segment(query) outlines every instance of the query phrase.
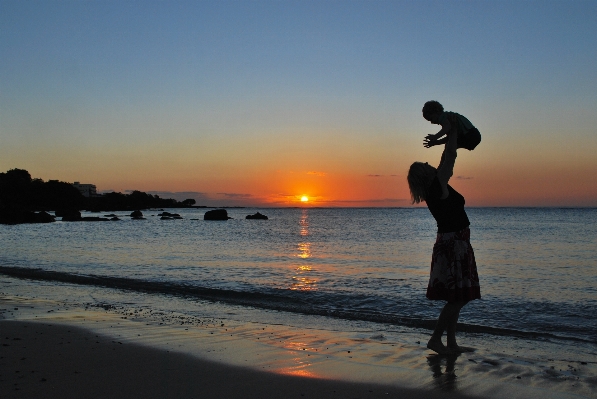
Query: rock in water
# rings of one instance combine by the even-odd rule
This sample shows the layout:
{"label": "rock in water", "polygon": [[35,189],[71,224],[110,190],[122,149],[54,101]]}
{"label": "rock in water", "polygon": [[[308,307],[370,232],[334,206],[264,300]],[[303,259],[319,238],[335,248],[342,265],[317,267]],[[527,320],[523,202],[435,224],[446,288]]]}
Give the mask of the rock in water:
{"label": "rock in water", "polygon": [[36,213],[22,208],[16,207],[0,207],[0,224],[12,224],[35,223],[48,223],[56,221],[53,216],[43,211]]}
{"label": "rock in water", "polygon": [[268,220],[268,218],[267,216],[262,214],[259,212],[256,213],[252,215],[248,215],[247,214],[246,219],[253,219]]}
{"label": "rock in water", "polygon": [[81,212],[77,210],[63,210],[59,212],[58,211],[56,212],[57,216],[62,216],[62,221],[82,221]]}
{"label": "rock in water", "polygon": [[137,211],[133,211],[130,215],[132,219],[139,220],[144,220],[145,218],[143,216],[142,212],[139,210],[135,210]]}
{"label": "rock in water", "polygon": [[228,217],[227,212],[225,209],[214,209],[216,210],[211,210],[206,212],[204,216],[204,220],[227,220],[232,218]]}
{"label": "rock in water", "polygon": [[34,217],[35,223],[50,223],[55,221],[55,217],[51,215],[44,211],[39,212],[34,214],[36,215]]}

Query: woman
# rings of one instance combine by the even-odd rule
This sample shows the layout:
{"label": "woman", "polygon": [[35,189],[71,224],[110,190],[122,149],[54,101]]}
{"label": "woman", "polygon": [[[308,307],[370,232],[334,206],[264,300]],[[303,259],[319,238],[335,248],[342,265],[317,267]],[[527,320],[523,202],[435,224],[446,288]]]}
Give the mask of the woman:
{"label": "woman", "polygon": [[[452,175],[457,153],[457,134],[449,134],[442,156],[440,164],[437,169],[426,163],[416,162],[411,165],[407,178],[413,203],[425,201],[438,226],[437,238],[433,250],[430,277],[426,295],[429,300],[443,300],[447,301],[439,316],[436,327],[427,345],[429,349],[443,355],[458,354],[472,349],[458,346],[455,334],[460,311],[469,301],[480,298],[480,287],[473,249],[470,244],[469,220],[464,209],[464,197],[447,184]],[[445,330],[447,334],[446,346],[441,339]]]}

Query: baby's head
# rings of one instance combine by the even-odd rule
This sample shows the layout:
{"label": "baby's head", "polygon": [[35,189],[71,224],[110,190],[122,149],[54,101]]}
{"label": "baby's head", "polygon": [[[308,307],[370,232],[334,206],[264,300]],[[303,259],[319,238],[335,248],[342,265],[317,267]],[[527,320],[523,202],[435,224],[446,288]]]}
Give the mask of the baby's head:
{"label": "baby's head", "polygon": [[444,109],[442,105],[437,101],[429,101],[424,104],[423,110],[422,108],[423,117],[427,120],[431,122],[433,122],[432,120],[434,115],[438,115],[444,112]]}

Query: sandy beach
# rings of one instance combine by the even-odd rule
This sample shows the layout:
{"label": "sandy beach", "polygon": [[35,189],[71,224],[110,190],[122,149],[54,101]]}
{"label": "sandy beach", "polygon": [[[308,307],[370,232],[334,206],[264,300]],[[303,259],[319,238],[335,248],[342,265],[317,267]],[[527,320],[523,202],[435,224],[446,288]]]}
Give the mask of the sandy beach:
{"label": "sandy beach", "polygon": [[246,367],[237,367],[201,359],[184,354],[116,341],[109,337],[71,326],[8,321],[0,321],[3,343],[0,364],[0,386],[3,398],[210,398],[372,398],[404,397],[415,398],[440,397],[467,397],[453,393],[435,393],[392,386],[291,376],[259,371]]}
{"label": "sandy beach", "polygon": [[[172,314],[153,318],[124,314],[117,309],[87,308],[36,299],[4,295],[0,301],[0,388],[3,398],[105,398],[293,398],[465,398],[469,397],[548,398],[596,397],[595,362],[573,361],[542,364],[529,358],[498,356],[499,341],[490,348],[453,358],[435,356],[420,342],[402,342],[382,334],[365,337],[356,333],[352,335],[310,329],[234,322],[229,320],[204,320],[200,323],[173,325]],[[521,344],[517,352],[530,351]],[[418,339],[413,336],[404,336],[405,340]]]}

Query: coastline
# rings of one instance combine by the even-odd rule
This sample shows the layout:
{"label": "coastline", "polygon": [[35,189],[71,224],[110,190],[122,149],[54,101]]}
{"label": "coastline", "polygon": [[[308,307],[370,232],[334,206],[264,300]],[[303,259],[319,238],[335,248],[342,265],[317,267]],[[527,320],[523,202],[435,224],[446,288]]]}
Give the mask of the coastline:
{"label": "coastline", "polygon": [[165,323],[165,315],[152,319],[123,314],[112,308],[89,308],[27,297],[0,295],[0,328],[3,344],[0,362],[0,387],[7,398],[32,397],[220,397],[375,398],[380,397],[449,398],[562,398],[595,397],[597,364],[551,362],[553,369],[532,359],[509,355],[498,356],[499,349],[513,342],[501,342],[502,347],[479,348],[482,337],[473,342],[479,349],[475,353],[452,358],[434,356],[420,341],[425,335],[404,334],[397,338],[369,331],[346,332],[293,326],[235,322],[229,319],[205,319],[197,325],[176,324],[170,319]]}

